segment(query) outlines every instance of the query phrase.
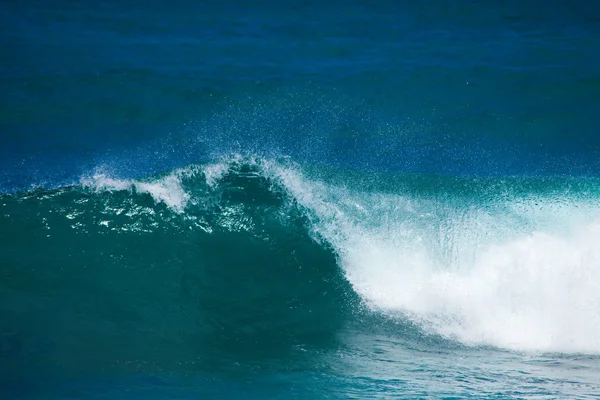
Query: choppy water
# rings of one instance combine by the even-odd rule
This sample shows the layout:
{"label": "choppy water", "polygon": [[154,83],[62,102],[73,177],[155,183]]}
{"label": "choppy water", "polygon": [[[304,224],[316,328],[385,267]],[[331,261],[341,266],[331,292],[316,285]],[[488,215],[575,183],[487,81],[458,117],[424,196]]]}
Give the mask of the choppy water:
{"label": "choppy water", "polygon": [[600,95],[600,8],[589,2],[478,2],[402,2],[204,3],[66,2],[2,2],[0,48],[3,53],[0,118],[0,391],[4,398],[62,399],[113,398],[595,398],[600,392],[600,127],[596,109]]}

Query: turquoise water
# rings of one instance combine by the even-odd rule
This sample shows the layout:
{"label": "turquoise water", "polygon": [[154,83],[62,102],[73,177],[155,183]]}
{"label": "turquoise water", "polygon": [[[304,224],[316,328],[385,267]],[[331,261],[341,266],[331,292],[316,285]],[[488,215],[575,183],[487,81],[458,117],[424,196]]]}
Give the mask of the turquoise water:
{"label": "turquoise water", "polygon": [[0,78],[3,95],[0,110],[0,394],[8,399],[169,398],[181,399],[450,398],[596,398],[600,392],[600,139],[596,107],[600,92],[600,9],[592,3],[552,1],[540,8],[536,2],[388,2],[216,3],[63,2],[2,2],[0,47],[5,57]]}

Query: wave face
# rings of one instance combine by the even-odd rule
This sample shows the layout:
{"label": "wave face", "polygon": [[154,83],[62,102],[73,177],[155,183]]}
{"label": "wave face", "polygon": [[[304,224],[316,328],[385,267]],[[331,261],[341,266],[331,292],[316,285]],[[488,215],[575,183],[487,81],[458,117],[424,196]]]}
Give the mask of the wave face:
{"label": "wave face", "polygon": [[66,365],[114,364],[136,360],[151,368],[167,368],[172,363],[190,367],[218,363],[233,355],[242,360],[325,346],[335,339],[333,334],[343,323],[355,297],[336,264],[331,248],[315,242],[306,218],[286,195],[252,165],[232,163],[179,170],[165,176],[141,181],[112,179],[99,174],[82,180],[81,185],[48,191],[41,190],[2,197],[2,240],[6,249],[2,252],[3,283],[1,288],[2,322],[5,361],[27,364],[31,357],[41,357]]}
{"label": "wave face", "polygon": [[343,348],[345,332],[373,332],[385,325],[387,334],[412,343],[443,340],[446,346],[489,346],[509,350],[599,354],[600,350],[600,247],[599,180],[546,178],[478,179],[415,175],[377,175],[299,165],[288,159],[277,160],[235,156],[210,164],[189,166],[160,176],[137,180],[113,178],[99,170],[81,179],[81,184],[52,190],[39,189],[3,196],[0,226],[2,280],[0,294],[3,370],[25,369],[34,362],[71,366],[117,366],[147,370],[224,368],[231,363],[281,360],[290,356]]}

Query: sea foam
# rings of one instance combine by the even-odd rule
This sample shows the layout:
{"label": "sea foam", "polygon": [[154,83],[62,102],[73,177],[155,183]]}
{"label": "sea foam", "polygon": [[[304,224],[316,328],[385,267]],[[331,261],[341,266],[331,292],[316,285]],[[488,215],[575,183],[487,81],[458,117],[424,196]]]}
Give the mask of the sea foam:
{"label": "sea foam", "polygon": [[312,216],[315,234],[335,247],[346,277],[370,307],[393,318],[409,318],[427,331],[472,345],[488,345],[520,351],[536,351],[600,353],[600,206],[597,202],[566,195],[499,198],[479,204],[477,197],[469,200],[419,198],[415,195],[363,192],[307,179],[299,170],[271,166],[268,170]]}

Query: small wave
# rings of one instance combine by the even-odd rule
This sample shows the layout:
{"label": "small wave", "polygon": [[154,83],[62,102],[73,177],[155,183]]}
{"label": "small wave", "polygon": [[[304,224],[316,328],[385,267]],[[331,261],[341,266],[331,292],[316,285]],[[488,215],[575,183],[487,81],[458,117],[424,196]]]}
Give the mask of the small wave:
{"label": "small wave", "polygon": [[181,179],[177,174],[173,173],[154,181],[143,181],[131,179],[121,179],[113,178],[103,173],[97,173],[89,177],[82,178],[81,181],[82,186],[91,188],[97,191],[135,191],[139,193],[146,193],[152,196],[155,201],[164,203],[175,211],[179,212],[183,212],[190,199],[190,195],[186,193],[181,184]]}
{"label": "small wave", "polygon": [[111,174],[99,167],[92,175],[83,176],[80,180],[81,186],[100,192],[124,191],[149,194],[156,203],[164,203],[175,212],[182,213],[190,202],[194,203],[199,199],[194,199],[185,187],[184,181],[202,177],[202,184],[213,188],[235,166],[256,164],[256,159],[247,159],[236,155],[211,164],[203,165],[193,165],[175,170],[161,177],[146,179],[123,179],[111,176]]}

